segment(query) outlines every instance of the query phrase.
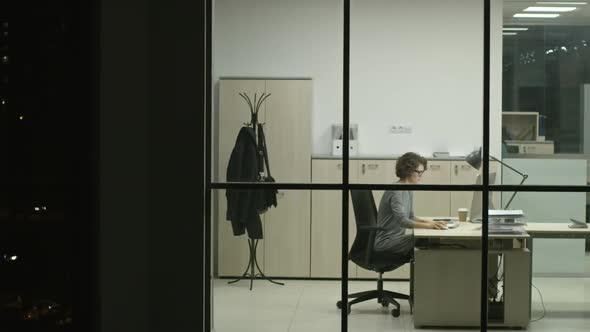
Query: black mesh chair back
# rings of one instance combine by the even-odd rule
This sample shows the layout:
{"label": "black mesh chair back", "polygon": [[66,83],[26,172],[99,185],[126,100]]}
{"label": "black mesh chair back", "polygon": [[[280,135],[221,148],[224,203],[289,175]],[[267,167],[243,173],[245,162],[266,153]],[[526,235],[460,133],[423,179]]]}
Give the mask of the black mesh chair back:
{"label": "black mesh chair back", "polygon": [[357,233],[349,254],[349,259],[358,265],[365,269],[380,272],[390,271],[408,262],[410,257],[403,255],[395,255],[385,252],[375,252],[374,247],[376,232],[381,229],[377,224],[377,219],[378,213],[372,192],[369,190],[351,190],[351,194],[355,218]]}
{"label": "black mesh chair back", "polygon": [[373,270],[371,266],[371,260],[373,251],[373,247],[375,239],[375,230],[369,230],[371,226],[377,226],[377,211],[373,195],[370,190],[351,190],[351,194],[355,218],[356,228],[356,236],[353,242],[349,255],[350,259],[358,265],[366,269]]}

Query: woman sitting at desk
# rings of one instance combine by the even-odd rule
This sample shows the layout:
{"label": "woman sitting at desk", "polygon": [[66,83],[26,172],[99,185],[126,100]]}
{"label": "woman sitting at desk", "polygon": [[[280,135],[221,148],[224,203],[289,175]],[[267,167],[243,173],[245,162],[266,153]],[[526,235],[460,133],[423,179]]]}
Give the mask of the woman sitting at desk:
{"label": "woman sitting at desk", "polygon": [[[376,232],[375,245],[374,250],[382,252],[390,252],[394,254],[412,254],[414,246],[414,238],[412,233],[406,235],[405,228],[445,229],[446,222],[430,221],[418,218],[414,216],[413,207],[413,193],[409,191],[386,191],[383,196],[379,204],[377,225],[385,229]],[[396,167],[396,174],[399,178],[398,183],[418,184],[427,166],[427,160],[416,153],[408,152],[403,155],[397,160]]]}

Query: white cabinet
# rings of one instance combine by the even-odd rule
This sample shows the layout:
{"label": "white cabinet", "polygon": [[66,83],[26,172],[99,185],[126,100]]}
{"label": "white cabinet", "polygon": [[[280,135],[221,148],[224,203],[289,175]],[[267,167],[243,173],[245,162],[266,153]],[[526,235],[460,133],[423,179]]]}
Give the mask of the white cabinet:
{"label": "white cabinet", "polygon": [[[479,171],[472,167],[466,161],[452,161],[451,164],[451,175],[450,173],[451,184],[458,185],[468,185],[476,183],[476,177]],[[451,197],[450,208],[450,215],[456,216],[458,208],[470,208],[473,195],[473,192],[462,192],[456,191],[450,193]]]}
{"label": "white cabinet", "polygon": [[[266,93],[272,94],[265,102],[264,127],[269,156],[269,161],[273,176],[277,182],[294,183],[300,182],[308,184],[311,180],[311,117],[312,87],[311,80],[266,80]],[[294,190],[288,191],[280,190],[278,196],[278,206],[269,210],[265,215],[264,255],[265,275],[274,276],[310,277],[310,190]]]}
{"label": "white cabinet", "polygon": [[304,190],[298,190],[286,191],[280,190],[278,194],[278,204],[276,208],[272,208],[265,214],[264,241],[264,273],[269,276],[294,277],[310,277],[310,267],[310,191]]}
{"label": "white cabinet", "polygon": [[[450,192],[446,191],[414,191],[414,212],[416,216],[449,216],[450,211],[449,207],[450,197]],[[422,174],[421,184],[449,184],[450,168],[450,161],[429,160],[427,170]]]}
{"label": "white cabinet", "polygon": [[[341,277],[342,225],[342,192],[338,190],[314,190],[311,195],[312,199],[311,212],[312,217],[311,230],[311,277],[326,277],[337,278]],[[335,160],[313,159],[312,164],[313,183],[342,183],[342,160]],[[356,232],[351,199],[349,198],[349,249],[354,239]],[[351,180],[356,178],[358,162],[352,160],[349,166]],[[349,261],[349,277],[356,277],[356,265]]]}
{"label": "white cabinet", "polygon": [[[219,101],[216,179],[222,182],[226,180],[225,175],[230,154],[241,126],[250,121],[250,111],[245,101],[239,96],[239,92],[246,92],[251,98],[255,93],[259,96],[264,92],[272,94],[259,109],[258,121],[264,125],[272,175],[279,182],[311,182],[311,120],[312,80],[274,80],[220,79],[219,84]],[[266,275],[275,276],[310,277],[310,191],[293,191],[280,191],[278,198],[278,206],[262,215],[264,239],[259,241],[257,252],[258,263]],[[224,190],[219,190],[217,197],[217,233],[218,259],[217,270],[219,276],[240,276],[248,264],[249,255],[246,235],[235,237],[232,232],[230,222],[225,220],[227,205]]]}
{"label": "white cabinet", "polygon": [[358,164],[358,175],[355,182],[351,181],[349,182],[354,183],[385,184],[391,184],[398,180],[397,176],[395,176],[395,167],[396,163],[395,160],[355,160]]}

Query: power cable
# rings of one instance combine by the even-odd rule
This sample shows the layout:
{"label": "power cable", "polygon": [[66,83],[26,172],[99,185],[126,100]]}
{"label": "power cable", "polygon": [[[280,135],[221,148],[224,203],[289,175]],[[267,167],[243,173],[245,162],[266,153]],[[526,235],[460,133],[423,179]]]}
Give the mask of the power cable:
{"label": "power cable", "polygon": [[544,318],[546,313],[546,308],[544,304],[544,302],[541,291],[533,284],[532,285],[537,291],[540,297],[542,306],[543,308],[543,312],[541,316],[541,317],[538,318],[530,321],[531,322],[535,322],[540,320]]}

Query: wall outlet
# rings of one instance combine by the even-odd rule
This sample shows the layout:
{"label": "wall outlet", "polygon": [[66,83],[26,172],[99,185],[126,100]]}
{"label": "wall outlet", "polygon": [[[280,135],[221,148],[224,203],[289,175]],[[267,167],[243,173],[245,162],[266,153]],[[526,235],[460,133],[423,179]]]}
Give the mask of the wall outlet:
{"label": "wall outlet", "polygon": [[390,133],[397,134],[408,134],[412,133],[412,127],[408,125],[397,126],[396,124],[396,126],[392,126],[390,129]]}

